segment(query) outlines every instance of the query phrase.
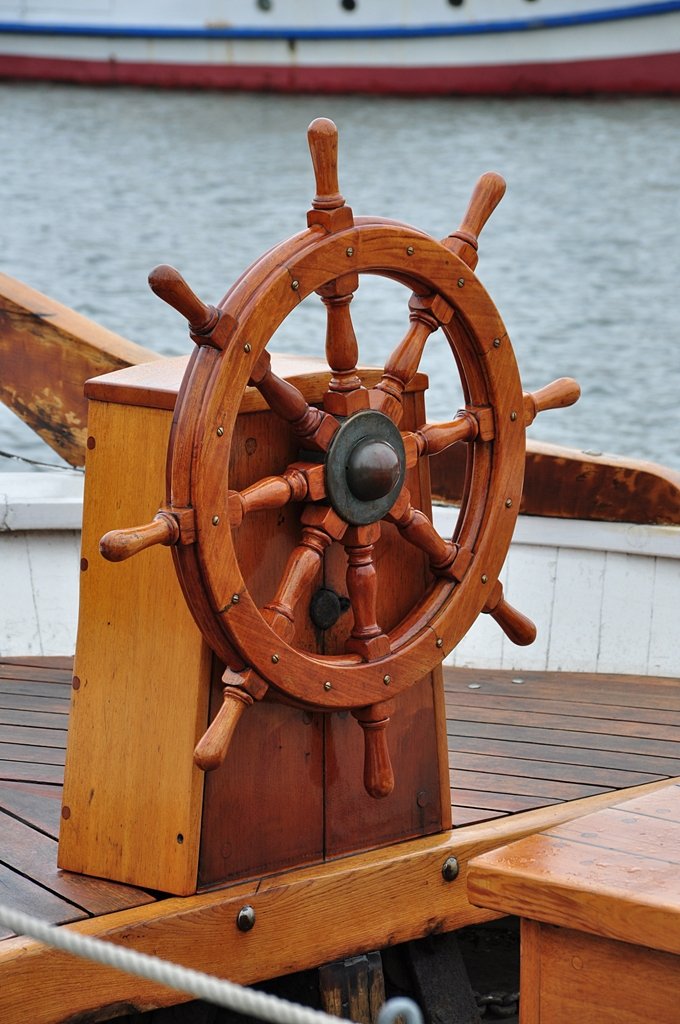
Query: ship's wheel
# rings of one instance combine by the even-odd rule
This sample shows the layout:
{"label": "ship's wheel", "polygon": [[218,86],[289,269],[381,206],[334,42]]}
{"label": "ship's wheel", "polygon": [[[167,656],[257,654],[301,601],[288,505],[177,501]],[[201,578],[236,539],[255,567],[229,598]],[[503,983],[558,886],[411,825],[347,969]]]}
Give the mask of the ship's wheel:
{"label": "ship's wheel", "polygon": [[[338,190],[336,127],[330,120],[316,119],[308,134],[317,187],[306,230],[268,251],[244,273],[217,307],[204,305],[172,267],[159,267],[149,276],[152,289],[186,317],[196,346],[179,394],[169,447],[166,504],[148,526],[105,535],[100,550],[110,560],[119,560],[153,543],[171,544],[185,597],[208,643],[225,664],[223,706],[195,751],[196,764],[208,770],[221,764],[240,714],[266,694],[320,711],[351,710],[365,732],[364,783],[372,797],[386,796],[394,786],[385,731],[393,698],[433,669],[459,642],[480,612],[489,612],[515,643],[531,643],[536,633],[532,623],[505,602],[499,576],[513,532],[522,494],[526,427],[540,410],[574,403],[579,385],[565,377],[532,395],[523,393],[511,343],[495,306],[476,277],[477,236],[506,188],[500,176],[488,173],[479,180],[460,228],[441,242],[402,223],[376,218],[355,218]],[[361,274],[382,275],[409,289],[409,328],[389,356],[379,381],[367,388],[357,372],[358,348],[349,308]],[[254,386],[297,441],[298,455],[280,475],[268,476],[239,491],[231,489],[228,474],[230,443],[246,386]],[[326,357],[330,373],[322,403],[310,405],[300,390],[273,373],[267,346],[283,321],[313,292],[327,309]],[[272,599],[259,608],[241,572],[234,539],[244,518],[291,503],[299,509],[299,536]],[[318,587],[322,564],[331,545],[342,545],[346,553],[346,587],[353,622],[343,651],[332,655],[307,651],[296,642],[294,609]],[[401,430],[404,392],[417,372],[426,341],[439,328],[448,340],[466,403],[451,421]],[[379,580],[374,551],[386,521],[428,557],[431,580],[423,596],[396,626],[384,629],[375,611]],[[441,539],[428,517],[413,505],[404,479],[417,462],[461,442],[468,446],[468,470],[456,529],[451,539]]]}

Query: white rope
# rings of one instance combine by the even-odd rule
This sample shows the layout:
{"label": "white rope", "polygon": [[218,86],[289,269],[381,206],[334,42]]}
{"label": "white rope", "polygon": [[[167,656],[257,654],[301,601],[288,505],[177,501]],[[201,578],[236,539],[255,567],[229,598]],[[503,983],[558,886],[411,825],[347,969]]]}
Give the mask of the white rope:
{"label": "white rope", "polygon": [[[63,928],[50,925],[32,916],[11,909],[0,904],[0,924],[19,934],[29,936],[49,946],[153,981],[222,1007],[278,1024],[339,1024],[340,1019],[321,1011],[310,1009],[269,994],[257,992],[234,983],[151,956]],[[408,1024],[422,1024],[422,1018],[418,1009],[411,1000],[389,1000],[381,1009],[380,1024],[390,1024],[400,1014],[404,1017],[409,1009]],[[390,1007],[398,1002],[399,1006],[392,1012]]]}

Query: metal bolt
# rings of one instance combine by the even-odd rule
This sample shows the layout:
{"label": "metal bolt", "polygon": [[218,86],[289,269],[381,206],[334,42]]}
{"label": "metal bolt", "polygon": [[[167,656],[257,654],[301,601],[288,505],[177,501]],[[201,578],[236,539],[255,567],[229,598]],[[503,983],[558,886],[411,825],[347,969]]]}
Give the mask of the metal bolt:
{"label": "metal bolt", "polygon": [[482,574],[481,576],[481,580],[482,584],[486,584],[488,582],[488,578],[487,574]]}
{"label": "metal bolt", "polygon": [[332,689],[332,685],[330,681],[325,681],[323,685],[324,690],[328,691]]}
{"label": "metal bolt", "polygon": [[513,503],[512,500],[513,499],[507,498],[505,502],[506,509],[507,508],[511,508]]}
{"label": "metal bolt", "polygon": [[436,643],[436,647],[439,648],[443,647],[444,642],[442,638],[437,638]]}
{"label": "metal bolt", "polygon": [[243,932],[249,931],[254,927],[256,918],[255,911],[251,905],[244,905],[239,911],[236,919],[236,923],[239,930]]}
{"label": "metal bolt", "polygon": [[407,255],[411,256],[412,255],[413,255],[415,250],[413,246],[409,245],[406,250]]}
{"label": "metal bolt", "polygon": [[238,593],[236,593],[232,595],[231,602],[233,604],[238,604],[240,600],[240,597]]}
{"label": "metal bolt", "polygon": [[499,348],[501,343],[500,339],[496,337],[493,341],[493,347],[495,348]]}
{"label": "metal bolt", "polygon": [[297,291],[299,288],[299,282],[296,278],[291,282],[291,286],[292,290]]}
{"label": "metal bolt", "polygon": [[449,856],[444,862],[441,869],[442,876],[446,882],[453,882],[458,876],[460,869],[459,862],[455,856]]}
{"label": "metal bolt", "polygon": [[347,257],[351,257],[354,255],[354,251],[353,247],[349,246],[351,247],[347,247],[346,251],[346,255]]}
{"label": "metal bolt", "polygon": [[219,426],[216,431],[216,433],[218,437],[222,437],[224,433],[224,428],[221,426]]}
{"label": "metal bolt", "polygon": [[517,419],[517,412],[513,410],[510,415],[510,420],[514,423]]}
{"label": "metal bolt", "polygon": [[465,282],[465,278],[460,278],[456,281],[459,288],[465,287],[464,286]]}
{"label": "metal bolt", "polygon": [[250,343],[245,343],[243,347],[244,352],[246,353],[250,353],[252,348]]}
{"label": "metal bolt", "polygon": [[391,681],[391,676],[387,673],[383,678],[383,682],[386,686],[390,685]]}
{"label": "metal bolt", "polygon": [[220,520],[218,515],[214,515],[211,521],[213,526],[214,526],[218,525]]}
{"label": "metal bolt", "polygon": [[279,660],[279,658],[278,654],[272,654],[271,659],[272,663],[277,664],[278,664]]}

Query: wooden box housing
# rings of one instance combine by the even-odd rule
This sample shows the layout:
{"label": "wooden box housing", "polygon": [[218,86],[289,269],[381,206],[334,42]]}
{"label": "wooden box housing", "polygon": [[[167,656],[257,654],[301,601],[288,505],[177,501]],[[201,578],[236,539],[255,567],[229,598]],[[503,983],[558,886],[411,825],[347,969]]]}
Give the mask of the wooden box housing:
{"label": "wooden box housing", "polygon": [[[168,547],[154,547],[123,563],[107,563],[98,552],[99,539],[106,531],[149,522],[163,501],[166,453],[174,406],[186,359],[177,358],[131,367],[90,381],[80,608],[59,852],[59,867],[181,895],[206,887],[434,833],[451,826],[445,718],[439,670],[416,683],[397,700],[388,739],[396,779],[394,792],[382,801],[369,798],[363,787],[363,732],[349,712],[315,713],[268,700],[249,709],[241,721],[224,766],[206,776],[193,765],[192,751],[221,702],[221,670],[185,604]],[[230,487],[241,488],[268,474],[279,473],[296,456],[291,437],[254,389],[245,391],[231,448]],[[296,505],[252,516],[239,528],[237,542],[244,577],[259,603],[271,598],[299,532]],[[384,524],[376,559],[380,582],[378,621],[389,630],[420,599],[429,578],[424,555]],[[329,379],[325,364],[293,357],[274,357],[275,372],[294,381],[309,402],[319,402]],[[351,612],[318,637],[304,607],[299,609],[299,644],[310,649],[340,650],[351,625]],[[404,429],[423,423],[425,377],[418,374],[404,399]],[[429,471],[425,459],[406,481],[416,506],[429,513]],[[344,550],[335,544],[326,557],[324,584],[344,594]],[[360,371],[369,386],[378,380],[379,371]]]}

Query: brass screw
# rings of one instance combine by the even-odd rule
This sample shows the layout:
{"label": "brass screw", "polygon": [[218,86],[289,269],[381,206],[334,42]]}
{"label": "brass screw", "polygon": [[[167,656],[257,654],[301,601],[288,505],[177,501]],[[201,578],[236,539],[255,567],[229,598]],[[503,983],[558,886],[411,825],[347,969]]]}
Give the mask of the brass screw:
{"label": "brass screw", "polygon": [[346,255],[347,257],[351,257],[354,255],[354,251],[353,247],[349,246],[351,247],[347,247],[346,251]]}
{"label": "brass screw", "polygon": [[506,508],[511,508],[513,503],[512,500],[513,499],[508,498],[507,500],[506,498],[505,504]]}
{"label": "brass screw", "polygon": [[218,437],[222,437],[224,433],[224,428],[221,426],[219,426],[216,431]]}
{"label": "brass screw", "polygon": [[218,515],[214,515],[212,518],[212,525],[214,526],[218,525],[220,520]]}
{"label": "brass screw", "polygon": [[482,574],[481,576],[481,580],[482,584],[486,584],[488,582],[488,578],[487,574]]}
{"label": "brass screw", "polygon": [[458,287],[460,288],[464,287],[465,282],[465,278],[459,278],[457,282]]}
{"label": "brass screw", "polygon": [[386,686],[390,685],[391,681],[391,676],[387,673],[383,678],[383,682]]}
{"label": "brass screw", "polygon": [[493,347],[495,348],[499,348],[501,343],[500,339],[496,337],[493,341]]}
{"label": "brass screw", "polygon": [[513,410],[510,415],[510,420],[514,423],[517,419],[517,412]]}
{"label": "brass screw", "polygon": [[245,343],[243,347],[244,352],[246,353],[250,353],[251,351],[251,344],[249,343]]}
{"label": "brass screw", "polygon": [[271,659],[272,663],[277,664],[278,664],[279,660],[279,656],[276,654],[272,654]]}
{"label": "brass screw", "polygon": [[299,281],[296,279],[291,282],[291,286],[292,290],[297,291],[299,288]]}
{"label": "brass screw", "polygon": [[412,255],[413,255],[415,250],[413,246],[409,245],[406,250],[407,255],[411,256]]}
{"label": "brass screw", "polygon": [[330,681],[325,681],[323,685],[324,690],[329,691],[332,687],[332,685]]}
{"label": "brass screw", "polygon": [[436,647],[439,648],[443,647],[443,639],[441,638],[437,638],[436,643]]}
{"label": "brass screw", "polygon": [[235,605],[239,603],[240,599],[240,597],[238,593],[232,594],[231,603]]}

